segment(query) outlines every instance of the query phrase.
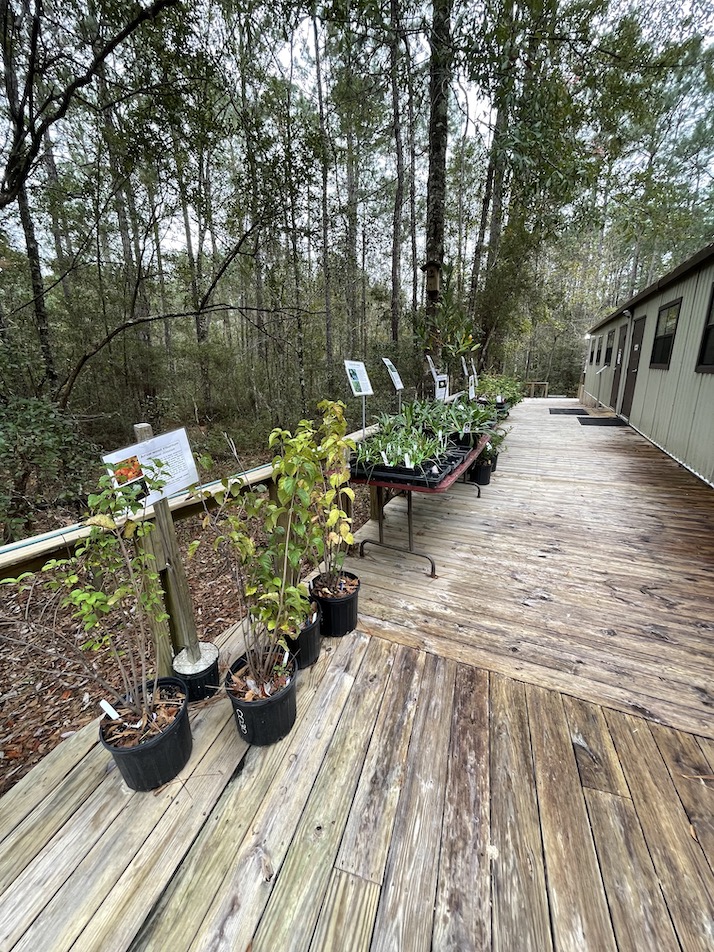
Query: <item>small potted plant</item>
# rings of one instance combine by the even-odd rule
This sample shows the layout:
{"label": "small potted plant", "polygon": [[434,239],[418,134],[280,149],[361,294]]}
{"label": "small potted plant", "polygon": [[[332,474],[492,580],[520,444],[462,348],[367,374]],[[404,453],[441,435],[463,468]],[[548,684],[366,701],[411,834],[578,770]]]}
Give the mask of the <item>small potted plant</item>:
{"label": "small potted plant", "polygon": [[342,636],[355,628],[357,623],[359,583],[357,576],[343,569],[347,549],[354,541],[351,529],[352,520],[347,511],[354,498],[354,492],[348,485],[350,477],[349,455],[355,448],[354,441],[346,437],[345,405],[340,401],[323,401],[318,406],[324,415],[318,431],[318,456],[321,468],[320,482],[314,489],[312,501],[312,534],[310,551],[313,565],[317,572],[311,583],[311,594],[322,610],[322,633],[326,636]]}
{"label": "small potted plant", "polygon": [[[38,623],[26,618],[25,635],[42,645],[42,651],[73,664],[80,679],[98,682],[108,697],[99,702],[106,715],[100,722],[100,742],[111,753],[128,787],[142,792],[163,785],[175,777],[188,761],[192,747],[186,684],[176,678],[154,678],[153,671],[157,654],[156,633],[166,617],[158,573],[148,546],[142,544],[154,525],[142,518],[146,491],[162,487],[157,473],[121,487],[108,473],[100,479],[99,491],[88,498],[91,515],[86,522],[91,531],[68,558],[48,562],[42,570],[49,588],[57,595],[63,608],[71,608],[83,634],[81,638],[69,636],[57,627],[50,626],[52,639],[43,618]],[[116,680],[100,675],[92,661],[92,651],[111,655],[116,665]],[[29,575],[21,577],[25,584]]]}

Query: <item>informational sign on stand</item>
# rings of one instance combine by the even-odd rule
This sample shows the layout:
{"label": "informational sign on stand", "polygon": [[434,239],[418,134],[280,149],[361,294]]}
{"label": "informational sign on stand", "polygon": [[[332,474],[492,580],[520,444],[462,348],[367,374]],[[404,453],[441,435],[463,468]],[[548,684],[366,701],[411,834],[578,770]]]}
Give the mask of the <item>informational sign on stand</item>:
{"label": "informational sign on stand", "polygon": [[362,398],[362,423],[363,437],[364,439],[366,428],[366,397],[374,394],[373,393],[372,387],[363,362],[346,360],[345,359],[344,364],[353,395]]}
{"label": "informational sign on stand", "polygon": [[389,358],[383,357],[382,359],[388,371],[396,391],[404,390],[404,386],[399,373],[393,363]]}
{"label": "informational sign on stand", "polygon": [[146,474],[156,470],[158,461],[161,465],[160,478],[165,484],[161,490],[149,492],[142,501],[146,506],[152,506],[159,500],[165,498],[198,482],[198,476],[196,466],[185,429],[178,429],[149,439],[102,456],[103,461],[119,486],[138,483],[146,479]]}
{"label": "informational sign on stand", "polygon": [[344,363],[350,385],[354,396],[362,397],[373,395],[372,387],[363,362],[357,361],[345,360]]}
{"label": "informational sign on stand", "polygon": [[404,388],[400,375],[392,361],[388,358],[384,357],[382,359],[388,371],[393,384],[397,393],[398,403],[398,412],[401,412],[401,405],[402,395],[401,393]]}

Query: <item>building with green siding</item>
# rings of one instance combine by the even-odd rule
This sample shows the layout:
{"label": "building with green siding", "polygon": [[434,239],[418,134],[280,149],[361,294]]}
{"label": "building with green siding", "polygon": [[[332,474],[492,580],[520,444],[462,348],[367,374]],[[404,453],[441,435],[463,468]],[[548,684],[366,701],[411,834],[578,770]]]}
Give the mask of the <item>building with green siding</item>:
{"label": "building with green siding", "polygon": [[591,329],[581,393],[583,405],[609,407],[639,432],[701,478],[714,486],[714,247],[713,243],[621,305],[618,309]]}

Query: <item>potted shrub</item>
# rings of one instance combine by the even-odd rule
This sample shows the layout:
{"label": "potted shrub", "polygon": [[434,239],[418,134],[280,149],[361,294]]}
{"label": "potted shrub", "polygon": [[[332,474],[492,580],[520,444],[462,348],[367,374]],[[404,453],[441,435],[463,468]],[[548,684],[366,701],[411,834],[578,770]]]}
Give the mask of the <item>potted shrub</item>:
{"label": "potted shrub", "polygon": [[[205,515],[204,528],[214,532],[214,548],[224,559],[229,575],[233,579],[241,615],[244,620],[245,651],[231,666],[225,680],[225,688],[233,706],[237,729],[247,742],[256,745],[267,745],[283,738],[292,727],[296,718],[295,681],[297,665],[287,646],[285,628],[290,614],[307,613],[309,605],[306,589],[277,578],[274,571],[274,551],[261,539],[264,534],[269,538],[277,532],[279,506],[268,499],[263,485],[248,491],[243,481],[239,478],[224,481],[222,490],[215,495],[219,509]],[[198,540],[191,545],[191,555],[202,541]]]}
{"label": "potted shrub", "polygon": [[352,521],[346,510],[354,499],[354,492],[348,485],[350,477],[349,455],[355,448],[354,442],[346,437],[345,405],[340,401],[322,401],[318,407],[324,415],[318,431],[318,457],[321,468],[318,484],[313,492],[312,534],[310,552],[312,563],[317,572],[311,583],[311,594],[322,610],[322,633],[326,636],[341,636],[354,629],[357,623],[359,583],[357,576],[343,569],[347,547],[355,542],[350,528]]}
{"label": "potted shrub", "polygon": [[274,501],[267,509],[269,532],[263,586],[267,591],[272,587],[275,593],[273,600],[276,610],[275,624],[285,636],[288,647],[295,656],[299,669],[315,664],[319,656],[321,640],[321,612],[318,604],[309,597],[307,586],[299,581],[304,561],[314,541],[316,522],[313,518],[313,506],[317,489],[322,483],[322,473],[314,427],[310,421],[301,420],[293,435],[290,431],[277,428],[270,434],[269,447],[277,451],[272,462]]}
{"label": "potted shrub", "polygon": [[[192,748],[186,684],[176,678],[154,678],[153,673],[157,650],[155,631],[165,618],[161,588],[152,553],[141,541],[153,530],[153,523],[141,519],[146,489],[159,489],[162,483],[155,475],[121,487],[107,474],[100,479],[99,491],[89,497],[91,531],[69,558],[49,561],[43,569],[49,587],[58,596],[61,606],[71,608],[83,631],[82,639],[72,638],[58,628],[28,620],[23,637],[35,635],[42,651],[73,663],[83,681],[89,678],[100,684],[110,700],[100,702],[105,714],[99,726],[101,744],[111,753],[128,787],[145,792],[173,780],[187,762]],[[100,676],[91,659],[91,652],[100,650],[113,657],[116,667],[116,681]]]}
{"label": "potted shrub", "polygon": [[272,462],[273,492],[269,498],[263,485],[249,492],[241,480],[226,480],[217,498],[218,510],[207,514],[204,524],[215,529],[214,546],[227,560],[245,619],[246,644],[244,653],[231,667],[225,684],[234,709],[238,730],[250,744],[264,745],[277,741],[290,731],[295,719],[295,668],[309,666],[318,659],[320,648],[320,611],[300,577],[304,558],[317,543],[318,520],[314,509],[324,487],[316,430],[310,422],[303,419],[294,432],[277,428],[270,435],[269,446],[276,452]]}

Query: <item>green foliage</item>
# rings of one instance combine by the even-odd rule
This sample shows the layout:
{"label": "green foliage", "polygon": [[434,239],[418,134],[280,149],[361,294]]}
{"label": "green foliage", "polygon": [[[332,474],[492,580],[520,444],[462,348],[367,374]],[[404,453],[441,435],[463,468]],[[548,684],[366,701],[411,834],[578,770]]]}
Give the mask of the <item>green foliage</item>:
{"label": "green foliage", "polygon": [[429,461],[437,461],[444,457],[450,448],[450,440],[456,437],[461,440],[468,436],[473,444],[484,434],[492,433],[496,415],[494,407],[485,407],[474,401],[462,399],[449,403],[433,400],[415,401],[404,404],[400,413],[390,416],[385,414],[378,416],[379,432],[357,445],[356,460],[366,466],[380,465],[417,467]]}
{"label": "green foliage", "polygon": [[262,486],[250,491],[242,479],[224,480],[215,498],[219,509],[205,512],[204,528],[212,531],[214,548],[225,557],[249,621],[246,638],[247,659],[251,676],[259,686],[268,683],[286,648],[285,635],[296,636],[309,613],[310,601],[306,585],[299,580],[303,565],[324,563],[324,572],[338,575],[344,556],[344,546],[353,543],[348,516],[343,507],[346,499],[353,499],[345,453],[355,444],[345,438],[344,404],[325,401],[318,407],[324,412],[321,424],[317,428],[308,420],[300,420],[294,432],[276,427],[269,437],[269,447],[274,453],[272,468],[274,494],[269,498]]}
{"label": "green foliage", "polygon": [[[159,576],[149,547],[142,544],[153,529],[153,523],[143,520],[144,497],[147,486],[150,491],[160,489],[163,483],[159,468],[145,473],[144,486],[137,483],[117,487],[109,473],[100,478],[97,492],[89,495],[90,515],[85,524],[91,529],[88,536],[76,546],[70,557],[47,561],[42,570],[42,576],[48,588],[58,596],[60,607],[70,608],[83,633],[82,652],[108,651],[115,660],[121,689],[99,677],[90,660],[76,659],[85,675],[98,681],[117,702],[125,699],[133,714],[148,720],[151,716],[153,699],[146,688],[156,650],[153,625],[167,620]],[[26,575],[15,581],[29,587],[34,581],[34,576]],[[63,635],[57,631],[57,639],[62,643]]]}
{"label": "green foliage", "polygon": [[478,380],[477,395],[486,399],[494,405],[499,396],[512,407],[523,399],[523,386],[521,381],[516,378],[503,374],[482,374]]}
{"label": "green foliage", "polygon": [[481,345],[473,338],[473,323],[467,313],[466,309],[457,292],[452,265],[445,265],[442,272],[442,293],[436,308],[436,314],[430,326],[422,322],[417,328],[424,347],[433,346],[436,353],[440,353],[453,363],[463,356],[475,354]]}
{"label": "green foliage", "polygon": [[13,399],[8,402],[0,416],[0,525],[2,541],[8,542],[26,535],[31,524],[34,511],[52,506],[78,503],[78,488],[91,470],[92,457],[96,458],[96,450],[78,435],[76,425],[72,419],[59,411],[55,405],[42,399]]}

